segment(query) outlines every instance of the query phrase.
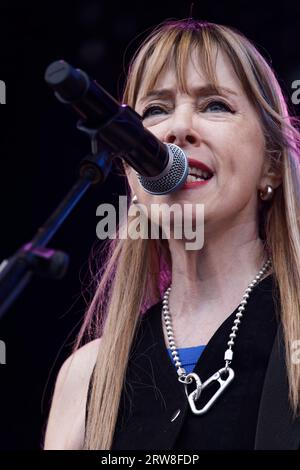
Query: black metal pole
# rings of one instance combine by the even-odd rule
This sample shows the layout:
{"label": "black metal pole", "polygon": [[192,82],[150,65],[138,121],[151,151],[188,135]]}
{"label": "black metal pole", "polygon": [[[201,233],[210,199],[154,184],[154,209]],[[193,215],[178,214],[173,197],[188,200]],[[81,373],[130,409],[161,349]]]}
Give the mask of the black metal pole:
{"label": "black metal pole", "polygon": [[10,258],[3,263],[3,267],[0,271],[0,318],[5,314],[7,310],[20,294],[31,279],[33,273],[42,274],[43,276],[61,278],[67,269],[68,258],[65,253],[52,250],[42,250],[38,251],[37,249],[45,248],[48,243],[84,195],[91,184],[102,183],[104,182],[111,168],[111,154],[107,150],[103,150],[95,155],[89,155],[81,161],[80,176],[78,180],[67,194],[59,205],[43,225],[38,229],[36,234],[30,242],[24,245]]}

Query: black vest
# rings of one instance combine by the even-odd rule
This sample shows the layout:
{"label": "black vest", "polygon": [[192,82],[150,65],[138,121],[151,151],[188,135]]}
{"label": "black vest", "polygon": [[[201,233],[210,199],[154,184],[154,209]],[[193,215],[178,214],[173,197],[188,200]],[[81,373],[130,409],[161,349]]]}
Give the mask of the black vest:
{"label": "black vest", "polygon": [[[281,324],[276,315],[277,294],[274,289],[273,277],[269,275],[254,288],[250,295],[235,342],[233,360],[231,366],[235,373],[235,377],[228,387],[208,411],[203,415],[194,415],[190,409],[184,389],[184,385],[178,382],[176,369],[167,352],[162,329],[162,301],[153,306],[141,317],[132,346],[127,369],[112,446],[111,450],[168,450],[172,449],[189,450],[296,449],[300,446],[300,418],[293,421],[287,399],[288,392]],[[221,325],[207,344],[194,369],[203,382],[224,366],[224,353],[237,309]],[[199,409],[206,403],[209,393],[209,389],[203,391],[195,406]]]}

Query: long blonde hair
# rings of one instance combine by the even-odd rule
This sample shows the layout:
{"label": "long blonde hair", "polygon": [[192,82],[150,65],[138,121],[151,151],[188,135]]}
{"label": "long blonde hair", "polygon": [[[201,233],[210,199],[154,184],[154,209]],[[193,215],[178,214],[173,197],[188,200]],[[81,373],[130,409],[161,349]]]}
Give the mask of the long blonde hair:
{"label": "long blonde hair", "polygon": [[[266,141],[265,155],[282,174],[282,183],[276,190],[272,202],[265,204],[260,214],[260,234],[272,258],[274,276],[280,299],[280,314],[284,333],[290,404],[295,416],[299,408],[300,398],[300,366],[292,362],[293,342],[300,338],[300,302],[299,298],[300,272],[299,205],[300,174],[299,170],[300,138],[295,119],[290,116],[283,94],[273,71],[254,45],[239,32],[231,27],[188,19],[177,21],[168,21],[158,26],[137,50],[130,66],[123,101],[134,108],[141,83],[148,91],[152,88],[166,64],[174,63],[178,81],[182,89],[186,89],[185,66],[192,50],[196,49],[208,79],[217,87],[214,64],[214,52],[216,47],[227,55],[248,97],[257,109]],[[76,348],[81,344],[87,333],[90,339],[101,336],[101,350],[98,355],[93,377],[88,411],[84,449],[110,449],[112,443],[131,345],[142,314],[147,308],[161,299],[162,293],[170,281],[171,259],[167,241],[163,239],[123,239],[119,236],[123,229],[122,221],[117,229],[116,238],[106,243],[96,281],[96,288],[77,341]]]}

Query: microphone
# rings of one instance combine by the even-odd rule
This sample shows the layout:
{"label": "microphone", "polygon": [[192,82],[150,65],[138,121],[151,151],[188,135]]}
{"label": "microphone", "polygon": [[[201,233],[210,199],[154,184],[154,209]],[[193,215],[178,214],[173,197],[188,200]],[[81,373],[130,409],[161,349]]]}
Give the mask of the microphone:
{"label": "microphone", "polygon": [[174,144],[164,144],[143,126],[141,116],[126,104],[120,104],[102,87],[95,81],[90,79],[84,71],[76,69],[63,60],[52,62],[47,68],[45,74],[45,81],[53,89],[58,100],[71,107],[84,122],[86,126],[97,130],[100,141],[108,147],[115,156],[119,156],[135,169],[138,178],[144,190],[155,195],[161,195],[171,193],[177,190],[185,183],[188,173],[188,162],[185,154],[181,148]]}

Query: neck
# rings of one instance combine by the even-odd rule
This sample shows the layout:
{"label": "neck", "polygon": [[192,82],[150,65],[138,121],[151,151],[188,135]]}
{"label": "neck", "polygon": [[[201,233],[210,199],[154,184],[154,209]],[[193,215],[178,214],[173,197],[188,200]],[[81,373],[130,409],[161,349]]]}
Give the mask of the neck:
{"label": "neck", "polygon": [[[183,316],[187,318],[214,315],[214,312],[230,311],[240,302],[243,294],[248,285],[255,277],[267,259],[262,242],[257,233],[242,232],[235,230],[230,230],[214,240],[211,236],[201,250],[187,251],[183,240],[170,239],[169,244],[172,260],[172,288],[169,301],[172,314]],[[215,315],[222,315],[220,312]]]}

